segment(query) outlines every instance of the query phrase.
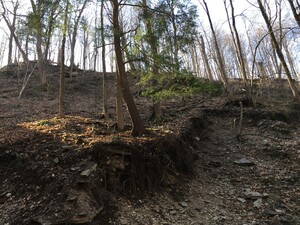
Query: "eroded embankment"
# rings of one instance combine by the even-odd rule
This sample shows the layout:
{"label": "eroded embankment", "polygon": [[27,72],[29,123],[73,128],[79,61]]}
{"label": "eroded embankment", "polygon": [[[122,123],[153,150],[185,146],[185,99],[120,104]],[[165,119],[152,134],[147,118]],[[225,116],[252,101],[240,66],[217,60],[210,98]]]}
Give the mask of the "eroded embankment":
{"label": "eroded embankment", "polygon": [[[186,118],[182,123],[181,128],[176,134],[170,131],[161,136],[152,131],[150,135],[137,140],[130,141],[114,134],[109,137],[107,142],[95,142],[90,145],[86,141],[91,139],[88,135],[68,136],[71,132],[82,132],[87,129],[84,125],[92,125],[95,131],[95,124],[86,119],[81,121],[76,117],[76,121],[64,120],[64,128],[70,130],[66,131],[57,130],[61,127],[62,120],[57,119],[45,120],[29,124],[23,127],[16,127],[10,130],[10,140],[6,140],[0,143],[0,157],[1,163],[0,174],[3,179],[0,189],[0,208],[1,216],[0,223],[19,224],[79,224],[90,223],[101,214],[100,222],[109,217],[104,214],[113,214],[115,206],[111,205],[111,199],[116,193],[126,195],[148,192],[154,192],[165,186],[171,185],[176,183],[179,175],[185,173],[191,173],[193,169],[193,163],[196,157],[193,146],[192,137],[195,132],[199,135],[205,127],[205,122],[201,113],[199,117]],[[33,127],[40,130],[29,130]],[[73,141],[74,145],[66,143]]]}

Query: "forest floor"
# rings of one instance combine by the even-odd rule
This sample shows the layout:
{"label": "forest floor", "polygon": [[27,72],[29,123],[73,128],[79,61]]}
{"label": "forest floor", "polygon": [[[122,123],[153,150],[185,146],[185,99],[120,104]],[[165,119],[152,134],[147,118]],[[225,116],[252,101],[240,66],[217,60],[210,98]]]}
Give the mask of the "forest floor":
{"label": "forest floor", "polygon": [[[291,96],[285,85],[280,84],[280,89],[271,85],[265,86],[258,97],[256,106],[249,106],[241,94],[235,93],[234,100],[224,96],[213,96],[199,95],[183,98],[177,98],[163,103],[164,118],[160,121],[152,122],[148,120],[151,116],[151,101],[139,95],[141,89],[132,82],[131,89],[149,133],[141,137],[134,138],[130,136],[130,123],[128,122],[124,132],[115,131],[114,100],[114,80],[112,75],[108,78],[110,120],[103,120],[101,113],[101,76],[92,72],[80,72],[74,79],[66,78],[66,118],[56,118],[58,110],[57,68],[52,67],[47,69],[51,75],[49,85],[42,89],[36,85],[36,76],[30,79],[21,97],[18,98],[23,82],[22,70],[8,69],[0,71],[0,225],[49,225],[80,224],[103,225],[108,224],[133,225],[137,224],[220,225],[300,225],[300,105],[290,100]],[[129,122],[129,114],[125,111],[125,119]],[[239,102],[244,102],[242,111]]]}

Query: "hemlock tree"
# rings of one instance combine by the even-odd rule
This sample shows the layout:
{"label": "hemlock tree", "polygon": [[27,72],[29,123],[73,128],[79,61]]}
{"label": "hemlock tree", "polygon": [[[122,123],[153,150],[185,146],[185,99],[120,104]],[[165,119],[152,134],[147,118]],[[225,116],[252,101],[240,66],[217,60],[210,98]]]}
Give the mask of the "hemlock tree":
{"label": "hemlock tree", "polygon": [[[145,87],[143,94],[152,98],[154,102],[154,115],[157,119],[161,114],[160,101],[167,98],[194,93],[195,89],[193,82],[191,82],[194,78],[184,65],[188,65],[188,63],[184,64],[184,59],[186,55],[190,54],[191,46],[194,44],[197,31],[196,19],[197,19],[196,7],[188,1],[170,0],[159,1],[155,5],[150,1],[143,0],[141,5],[140,20],[140,26],[135,35],[134,40],[134,45],[131,51],[139,59],[140,65],[139,69],[142,74],[140,84]],[[200,83],[195,82],[196,86]]]}
{"label": "hemlock tree", "polygon": [[[154,13],[149,10],[149,8],[147,0],[143,0],[142,3],[142,19],[145,25],[145,34],[144,38],[150,49],[150,54],[151,62],[153,63],[147,62],[146,61],[146,65],[149,65],[149,70],[153,75],[153,77],[151,83],[152,86],[156,86],[158,82],[156,76],[160,75],[159,74],[159,56],[158,47],[159,43],[158,33],[153,32],[153,28],[155,31],[155,18],[152,14]],[[154,115],[155,119],[159,119],[162,115],[161,103],[160,99],[154,99],[153,104]],[[143,58],[145,59],[149,58],[147,56]]]}

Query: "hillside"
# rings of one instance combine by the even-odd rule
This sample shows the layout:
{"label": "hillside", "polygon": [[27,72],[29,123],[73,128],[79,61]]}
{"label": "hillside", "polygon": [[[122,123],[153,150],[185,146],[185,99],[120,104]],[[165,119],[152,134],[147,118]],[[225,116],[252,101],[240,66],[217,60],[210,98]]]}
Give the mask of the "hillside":
{"label": "hillside", "polygon": [[[0,74],[0,224],[14,225],[31,224],[52,225],[75,224],[172,224],[239,225],[243,224],[276,225],[300,225],[300,104],[288,100],[292,98],[285,81],[273,81],[260,86],[256,91],[259,95],[256,106],[249,106],[240,92],[242,85],[234,81],[235,93],[233,100],[224,95],[218,96],[197,95],[183,98],[176,98],[163,103],[164,119],[154,122],[149,120],[152,113],[150,100],[140,95],[140,89],[131,77],[131,89],[142,117],[146,124],[149,133],[142,137],[134,138],[130,136],[130,120],[124,104],[124,110],[127,123],[125,132],[115,131],[114,77],[111,73],[108,80],[109,88],[109,110],[112,117],[106,121],[101,116],[101,74],[90,71],[78,71],[75,79],[66,78],[66,118],[56,118],[58,110],[58,66],[49,65],[47,69],[49,74],[49,85],[42,88],[36,85],[35,73],[30,79],[20,99],[18,98],[26,71],[25,67],[7,67],[1,69]],[[242,112],[239,102],[244,103]]]}

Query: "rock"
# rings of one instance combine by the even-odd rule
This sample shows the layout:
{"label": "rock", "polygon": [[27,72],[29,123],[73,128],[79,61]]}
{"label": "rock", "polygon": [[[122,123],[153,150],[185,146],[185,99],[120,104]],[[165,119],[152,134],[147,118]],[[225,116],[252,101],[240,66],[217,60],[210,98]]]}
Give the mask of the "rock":
{"label": "rock", "polygon": [[234,163],[240,166],[251,166],[255,165],[253,162],[245,158],[242,158],[242,159],[234,161]]}
{"label": "rock", "polygon": [[128,224],[128,220],[125,218],[121,218],[120,221],[121,225],[125,225]]}
{"label": "rock", "polygon": [[96,172],[97,166],[97,164],[94,164],[87,169],[83,171],[82,171],[80,175],[85,177],[89,177],[95,170]]}
{"label": "rock", "polygon": [[60,147],[64,150],[68,150],[72,148],[72,146],[67,145],[63,145]]}
{"label": "rock", "polygon": [[175,215],[177,212],[174,210],[170,211],[171,216],[172,215]]}
{"label": "rock", "polygon": [[296,221],[292,218],[288,216],[283,216],[279,218],[279,220],[282,224],[287,225],[295,225],[296,223]]}
{"label": "rock", "polygon": [[265,138],[262,142],[262,145],[267,146],[269,146],[269,141],[266,139]]}
{"label": "rock", "polygon": [[284,214],[283,210],[273,209],[268,208],[266,211],[266,215],[267,214],[271,216],[282,215]]}
{"label": "rock", "polygon": [[55,213],[53,213],[53,208],[46,211],[42,214],[37,217],[31,219],[37,224],[44,225],[72,224],[90,224],[98,214],[103,208],[103,203],[97,202],[91,194],[83,190],[71,189],[68,194],[67,198],[63,205],[59,204],[55,207]]}
{"label": "rock", "polygon": [[262,205],[262,198],[258,198],[256,201],[255,200],[253,204],[254,208],[260,208]]}
{"label": "rock", "polygon": [[262,197],[262,195],[258,192],[251,191],[250,189],[247,189],[244,194],[245,194],[246,197],[252,199],[258,199]]}
{"label": "rock", "polygon": [[188,204],[185,202],[180,202],[180,205],[183,207],[188,207]]}
{"label": "rock", "polygon": [[67,211],[69,216],[68,223],[74,224],[91,223],[93,220],[103,208],[103,205],[98,205],[97,203],[90,194],[82,190],[71,189],[67,197],[67,199],[71,200],[72,199],[76,199],[73,201],[66,201],[64,206],[64,210],[66,213]]}
{"label": "rock", "polygon": [[240,202],[245,203],[246,201],[246,199],[242,198],[237,198]]}

